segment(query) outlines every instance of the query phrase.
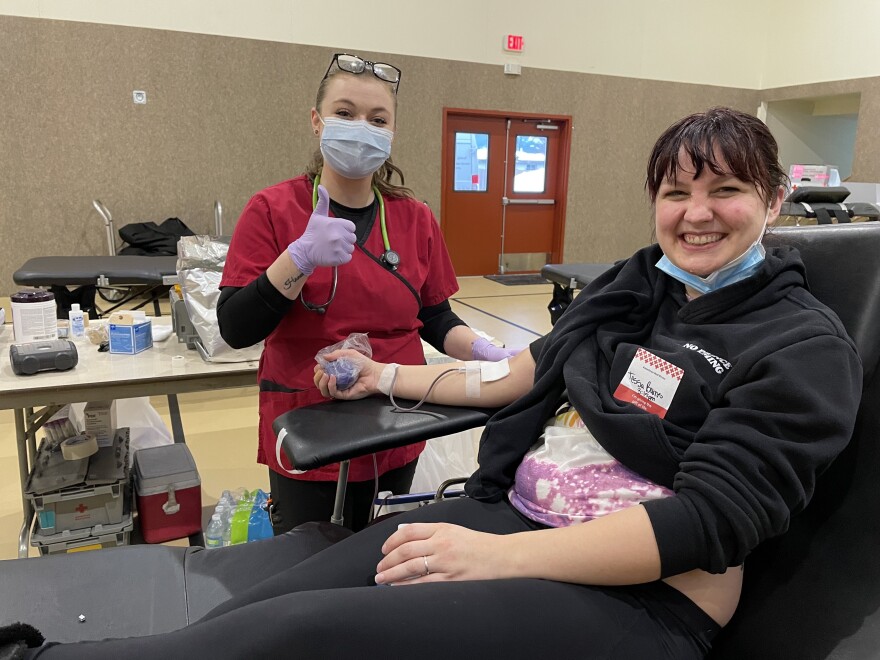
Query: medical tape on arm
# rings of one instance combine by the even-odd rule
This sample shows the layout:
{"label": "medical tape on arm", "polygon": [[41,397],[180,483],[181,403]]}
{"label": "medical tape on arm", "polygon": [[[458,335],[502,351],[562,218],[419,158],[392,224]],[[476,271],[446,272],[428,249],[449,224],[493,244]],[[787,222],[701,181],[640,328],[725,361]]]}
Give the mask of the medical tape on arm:
{"label": "medical tape on arm", "polygon": [[465,394],[467,398],[480,398],[481,383],[488,383],[496,381],[505,377],[510,374],[509,360],[505,359],[497,362],[485,361],[468,361],[464,363],[465,379]]}
{"label": "medical tape on arm", "polygon": [[390,395],[392,390],[393,384],[396,378],[397,370],[400,365],[397,363],[389,363],[384,368],[378,380],[377,387],[380,392],[386,395]]}
{"label": "medical tape on arm", "polygon": [[419,402],[409,408],[402,408],[394,401],[393,389],[399,365],[394,363],[385,366],[377,384],[377,389],[390,397],[394,412],[414,412],[425,402],[433,389],[444,376],[456,372],[465,374],[465,393],[467,398],[479,398],[481,385],[482,382],[491,382],[502,379],[510,374],[509,360],[505,359],[498,362],[467,361],[461,366],[447,369],[436,376]]}
{"label": "medical tape on arm", "polygon": [[466,398],[479,398],[480,394],[481,374],[480,361],[467,361],[464,363],[465,377],[465,394]]}
{"label": "medical tape on arm", "polygon": [[480,361],[480,379],[482,383],[487,383],[496,381],[506,377],[510,374],[509,358],[504,359],[496,362],[488,361]]}

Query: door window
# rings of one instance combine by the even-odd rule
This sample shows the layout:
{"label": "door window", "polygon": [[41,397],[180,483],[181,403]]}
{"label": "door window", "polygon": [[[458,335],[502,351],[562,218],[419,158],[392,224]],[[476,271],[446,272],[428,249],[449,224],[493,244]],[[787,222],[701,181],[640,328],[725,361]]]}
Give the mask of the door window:
{"label": "door window", "polygon": [[518,135],[516,139],[515,159],[513,183],[513,193],[544,193],[546,186],[546,179],[547,137],[540,136]]}
{"label": "door window", "polygon": [[468,191],[476,191],[483,192],[487,191],[488,173],[488,153],[489,135],[484,133],[455,132],[455,160],[453,190],[457,192]]}

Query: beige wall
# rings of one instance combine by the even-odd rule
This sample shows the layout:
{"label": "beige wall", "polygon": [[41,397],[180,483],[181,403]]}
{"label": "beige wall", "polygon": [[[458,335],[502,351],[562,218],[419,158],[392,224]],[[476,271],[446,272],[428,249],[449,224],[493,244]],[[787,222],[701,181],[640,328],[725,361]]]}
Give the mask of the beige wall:
{"label": "beige wall", "polygon": [[[213,228],[212,204],[218,198],[225,205],[227,232],[251,193],[299,172],[316,145],[306,125],[316,83],[335,48],[104,24],[0,16],[0,149],[5,167],[0,182],[0,295],[13,291],[12,272],[29,257],[51,254],[93,255],[107,252],[101,220],[90,205],[93,198],[104,200],[120,226],[129,222],[179,216],[198,233]],[[880,181],[880,76],[759,91],[526,67],[521,77],[502,76],[496,64],[362,51],[398,63],[404,71],[395,159],[406,171],[408,184],[440,214],[440,125],[443,106],[572,115],[574,125],[564,260],[601,261],[623,257],[650,239],[649,214],[642,192],[644,159],[653,140],[665,125],[686,113],[721,103],[754,112],[759,102],[858,93],[861,103],[851,179]],[[133,89],[147,90],[148,105],[135,107],[130,98]]]}
{"label": "beige wall", "polygon": [[767,102],[819,98],[838,95],[861,94],[853,158],[852,170],[849,176],[850,180],[860,182],[880,182],[880,75],[875,77],[784,87],[760,92],[760,101]]}
{"label": "beige wall", "polygon": [[[769,0],[756,12],[749,12],[754,22],[762,24],[754,38],[749,38],[749,32],[740,33],[745,47],[762,49],[766,58],[760,65],[761,78],[757,88],[767,89],[804,84],[880,76],[880,40],[876,37],[880,24],[880,2],[876,0],[802,0],[796,3],[780,0]],[[762,34],[765,26],[770,26],[769,36]]]}
{"label": "beige wall", "polygon": [[[185,0],[0,0],[0,14],[160,29],[311,45],[344,44],[347,48],[491,64],[515,61],[526,67],[757,89],[880,76],[880,40],[872,38],[880,19],[880,3],[876,0],[802,0],[795,5],[781,0],[741,0],[735,4],[697,0],[557,0],[551,5],[537,5],[529,0],[414,0],[378,10],[336,11],[326,4],[293,0]],[[501,48],[504,34],[522,34],[527,42],[522,54],[507,53]]]}
{"label": "beige wall", "polygon": [[[334,49],[292,44],[119,26],[0,16],[0,62],[7,64],[0,101],[0,150],[7,168],[0,186],[0,295],[16,289],[10,274],[30,256],[107,254],[102,223],[90,202],[99,197],[113,213],[117,228],[129,222],[178,216],[199,233],[213,230],[212,200],[220,199],[227,210],[227,232],[251,193],[299,172],[316,145],[307,124],[315,87]],[[565,252],[565,261],[602,261],[623,257],[650,239],[649,215],[642,191],[644,161],[652,141],[667,124],[685,113],[721,103],[753,111],[759,100],[755,91],[527,68],[521,77],[505,77],[492,65],[385,54],[404,70],[394,157],[407,174],[407,183],[439,213],[440,151],[442,107],[454,107],[572,115],[573,129]],[[135,107],[130,96],[133,89],[147,90],[148,104]]]}
{"label": "beige wall", "polygon": [[[142,27],[324,46],[343,45],[348,49],[500,65],[511,60],[525,67],[758,89],[764,55],[771,34],[772,24],[753,17],[764,10],[767,0],[738,0],[735,5],[701,0],[558,0],[545,4],[524,0],[411,0],[389,4],[338,5],[296,0],[67,0],[0,0],[0,12],[42,18]],[[505,34],[524,35],[526,48],[522,54],[506,53],[502,47]]]}
{"label": "beige wall", "polygon": [[[795,4],[781,0],[740,0],[734,4],[701,0],[560,0],[540,6],[529,0],[412,0],[381,8],[359,7],[354,11],[334,11],[328,4],[293,0],[185,0],[0,0],[0,14],[160,29],[311,45],[343,45],[352,49],[499,65],[514,60],[525,67],[757,89],[880,76],[880,41],[873,36],[880,21],[880,3],[876,0],[802,0]],[[523,54],[504,53],[501,39],[507,33],[522,34],[527,44]]]}

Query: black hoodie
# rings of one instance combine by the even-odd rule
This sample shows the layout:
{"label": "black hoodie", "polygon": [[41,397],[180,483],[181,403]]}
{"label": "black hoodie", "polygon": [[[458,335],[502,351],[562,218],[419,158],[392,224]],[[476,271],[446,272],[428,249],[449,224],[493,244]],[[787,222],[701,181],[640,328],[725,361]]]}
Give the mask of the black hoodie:
{"label": "black hoodie", "polygon": [[[491,418],[481,439],[478,470],[467,483],[467,493],[478,500],[499,501],[512,485],[516,469],[552,414],[564,391],[595,438],[617,460],[648,479],[675,490],[675,496],[644,503],[653,526],[660,553],[662,578],[698,568],[717,573],[742,563],[749,552],[762,541],[787,530],[791,515],[804,508],[812,495],[816,478],[846,445],[852,432],[862,387],[861,364],[853,344],[836,315],[807,292],[801,258],[792,247],[771,248],[762,267],[754,276],[688,302],[682,285],[654,267],[663,253],[654,244],[615,266],[583,290],[547,336],[535,343],[539,350],[533,390]],[[640,347],[685,371],[664,419],[612,396]]]}

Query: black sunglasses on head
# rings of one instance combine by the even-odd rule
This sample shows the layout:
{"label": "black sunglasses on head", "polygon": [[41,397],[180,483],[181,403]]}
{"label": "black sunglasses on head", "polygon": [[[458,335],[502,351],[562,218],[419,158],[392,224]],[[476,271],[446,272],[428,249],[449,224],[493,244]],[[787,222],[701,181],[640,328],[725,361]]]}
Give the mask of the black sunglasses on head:
{"label": "black sunglasses on head", "polygon": [[344,53],[335,53],[322,80],[327,78],[335,64],[340,70],[354,74],[360,74],[368,69],[378,78],[383,81],[394,85],[394,92],[396,93],[398,89],[401,75],[401,70],[390,64],[365,60],[357,56]]}

